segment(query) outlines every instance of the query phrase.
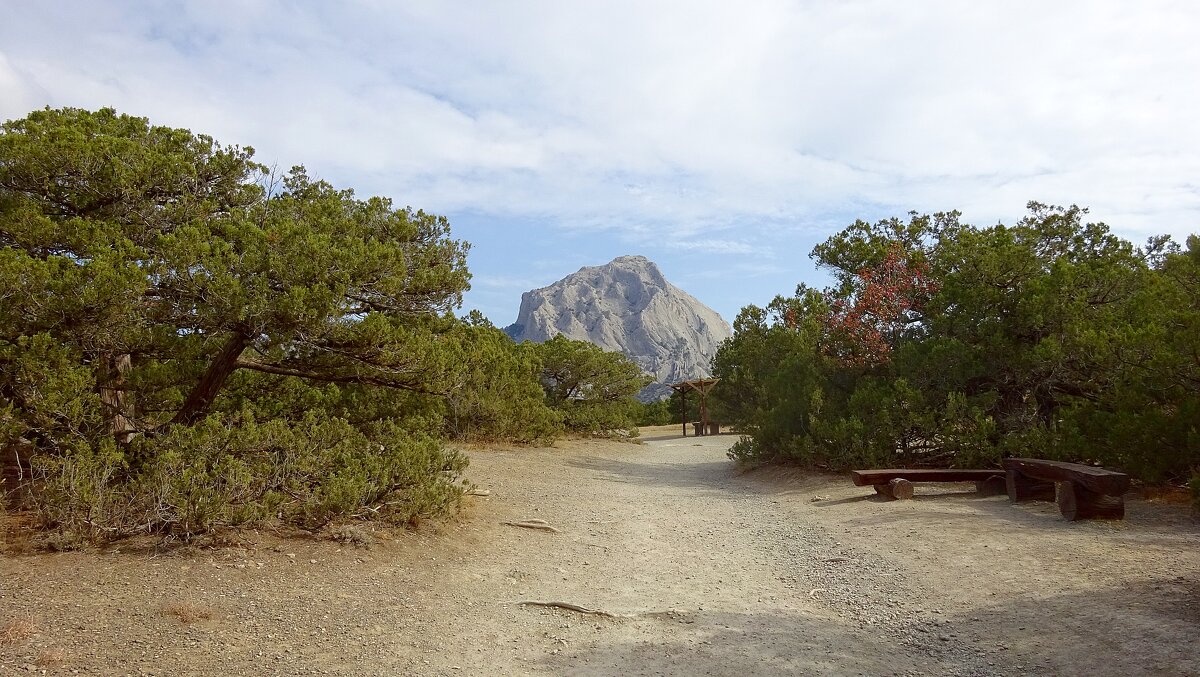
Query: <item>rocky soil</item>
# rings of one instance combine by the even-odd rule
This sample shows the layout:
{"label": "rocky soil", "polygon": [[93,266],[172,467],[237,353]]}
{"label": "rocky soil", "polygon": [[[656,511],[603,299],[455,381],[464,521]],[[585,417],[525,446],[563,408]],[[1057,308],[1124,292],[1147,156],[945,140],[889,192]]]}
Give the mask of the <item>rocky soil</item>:
{"label": "rocky soil", "polygon": [[[343,543],[248,533],[225,545],[158,552],[134,542],[92,553],[18,554],[23,538],[8,536],[9,554],[0,558],[0,674],[796,675],[1077,675],[1200,674],[1200,527],[1186,507],[1133,499],[1124,522],[1063,522],[1051,504],[1010,505],[1004,497],[979,498],[964,485],[920,486],[915,501],[886,502],[841,478],[772,469],[739,474],[723,454],[734,437],[681,438],[667,429],[646,433],[646,444],[575,440],[553,449],[474,450],[470,477],[491,494],[474,498],[462,517],[411,532],[346,530]],[[504,524],[539,519],[556,531]],[[529,601],[562,603],[565,607],[521,605]]]}

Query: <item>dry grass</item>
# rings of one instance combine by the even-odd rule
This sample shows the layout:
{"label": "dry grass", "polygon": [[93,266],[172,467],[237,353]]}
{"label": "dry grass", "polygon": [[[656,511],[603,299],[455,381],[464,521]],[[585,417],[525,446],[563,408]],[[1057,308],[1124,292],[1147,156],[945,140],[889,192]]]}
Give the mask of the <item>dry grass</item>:
{"label": "dry grass", "polygon": [[19,618],[10,621],[4,625],[0,627],[0,644],[12,644],[24,641],[30,639],[36,633],[37,627],[32,618]]}
{"label": "dry grass", "polygon": [[369,548],[377,543],[377,539],[365,529],[359,526],[349,525],[334,526],[328,530],[328,538],[340,542],[353,545],[358,547]]}
{"label": "dry grass", "polygon": [[1193,502],[1193,497],[1187,487],[1183,487],[1165,484],[1161,485],[1145,485],[1141,488],[1141,492],[1145,499],[1152,502],[1169,505],[1186,506]]}
{"label": "dry grass", "polygon": [[179,619],[182,623],[187,624],[201,620],[208,620],[214,617],[211,610],[204,606],[191,601],[185,601],[166,605],[162,610],[164,614],[174,616]]}
{"label": "dry grass", "polygon": [[63,650],[56,648],[48,648],[39,653],[34,663],[40,667],[57,667],[66,664],[67,655]]}

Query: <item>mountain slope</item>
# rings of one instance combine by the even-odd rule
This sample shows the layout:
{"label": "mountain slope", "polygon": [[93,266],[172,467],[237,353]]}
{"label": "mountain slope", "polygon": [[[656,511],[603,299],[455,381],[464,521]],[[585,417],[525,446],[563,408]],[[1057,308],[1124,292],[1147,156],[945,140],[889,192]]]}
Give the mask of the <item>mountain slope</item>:
{"label": "mountain slope", "polygon": [[607,350],[623,352],[654,378],[655,382],[640,394],[638,398],[650,401],[670,394],[667,384],[709,375],[709,365],[719,343],[733,334],[729,324],[710,308],[666,280],[656,265],[643,256],[622,256],[603,266],[586,267],[549,286],[523,293],[517,321],[504,330],[515,340],[541,342],[560,334],[572,339],[589,341]]}

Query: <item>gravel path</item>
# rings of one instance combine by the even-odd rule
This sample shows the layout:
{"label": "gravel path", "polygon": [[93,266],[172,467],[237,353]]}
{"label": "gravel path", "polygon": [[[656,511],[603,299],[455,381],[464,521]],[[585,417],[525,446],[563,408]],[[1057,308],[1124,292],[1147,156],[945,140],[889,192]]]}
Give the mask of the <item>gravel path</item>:
{"label": "gravel path", "polygon": [[[1049,504],[1010,506],[1004,497],[980,498],[959,488],[918,488],[917,500],[887,503],[839,478],[768,469],[739,476],[724,454],[733,436],[679,439],[671,430],[658,430],[641,445],[599,441],[563,442],[558,449],[474,450],[469,476],[490,495],[473,498],[463,517],[410,532],[346,533],[375,543],[368,547],[245,533],[243,542],[158,556],[129,543],[118,552],[0,557],[0,673],[155,674],[682,675],[849,675],[1200,674],[1200,528],[1186,509],[1131,500],[1125,522],[1064,523]],[[504,523],[539,519],[558,531],[521,528]],[[521,603],[557,602],[610,615]]]}

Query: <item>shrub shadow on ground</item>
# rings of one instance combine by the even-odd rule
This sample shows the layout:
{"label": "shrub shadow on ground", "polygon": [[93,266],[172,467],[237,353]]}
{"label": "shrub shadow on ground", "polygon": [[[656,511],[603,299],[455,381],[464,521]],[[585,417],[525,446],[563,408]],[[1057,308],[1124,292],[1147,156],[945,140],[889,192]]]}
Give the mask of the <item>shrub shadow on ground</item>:
{"label": "shrub shadow on ground", "polygon": [[[1200,583],[1181,577],[1077,591],[1046,597],[996,595],[966,610],[935,618],[915,613],[900,630],[855,626],[827,617],[782,610],[743,613],[696,612],[671,620],[622,621],[635,624],[662,622],[675,626],[653,632],[625,632],[625,640],[584,649],[566,649],[542,660],[549,672],[565,675],[848,675],[873,674],[986,675],[1169,675],[1200,674],[1200,649],[1192,639],[1200,634]],[[642,640],[646,637],[669,637],[668,641]]]}
{"label": "shrub shadow on ground", "polygon": [[1056,504],[1048,501],[1032,501],[1013,503],[1004,495],[985,497],[969,492],[950,492],[913,497],[913,504],[934,508],[930,510],[905,509],[904,502],[885,499],[876,501],[874,494],[813,503],[814,507],[830,509],[846,504],[868,501],[881,503],[879,511],[853,518],[847,522],[853,525],[873,525],[878,527],[923,526],[934,528],[945,525],[947,519],[977,519],[981,527],[999,522],[1045,533],[1049,536],[1056,534],[1089,534],[1136,540],[1140,543],[1182,544],[1194,542],[1198,523],[1187,508],[1155,504],[1139,499],[1126,499],[1126,517],[1122,520],[1081,520],[1073,523],[1062,517]]}
{"label": "shrub shadow on ground", "polygon": [[[563,675],[729,675],[748,674],[769,676],[859,674],[890,674],[917,670],[919,663],[914,657],[905,656],[903,647],[888,638],[875,637],[833,619],[783,610],[749,613],[695,612],[674,620],[648,620],[626,621],[642,626],[623,633],[656,637],[669,636],[669,641],[644,641],[633,639],[581,650],[566,650],[543,660],[548,673]],[[667,623],[674,627],[650,628],[652,623]]]}
{"label": "shrub shadow on ground", "polygon": [[734,473],[734,464],[730,461],[715,461],[695,463],[660,463],[628,461],[588,455],[567,461],[566,465],[576,468],[594,471],[598,474],[596,478],[602,480],[628,482],[650,487],[725,490],[741,490],[732,480]]}

